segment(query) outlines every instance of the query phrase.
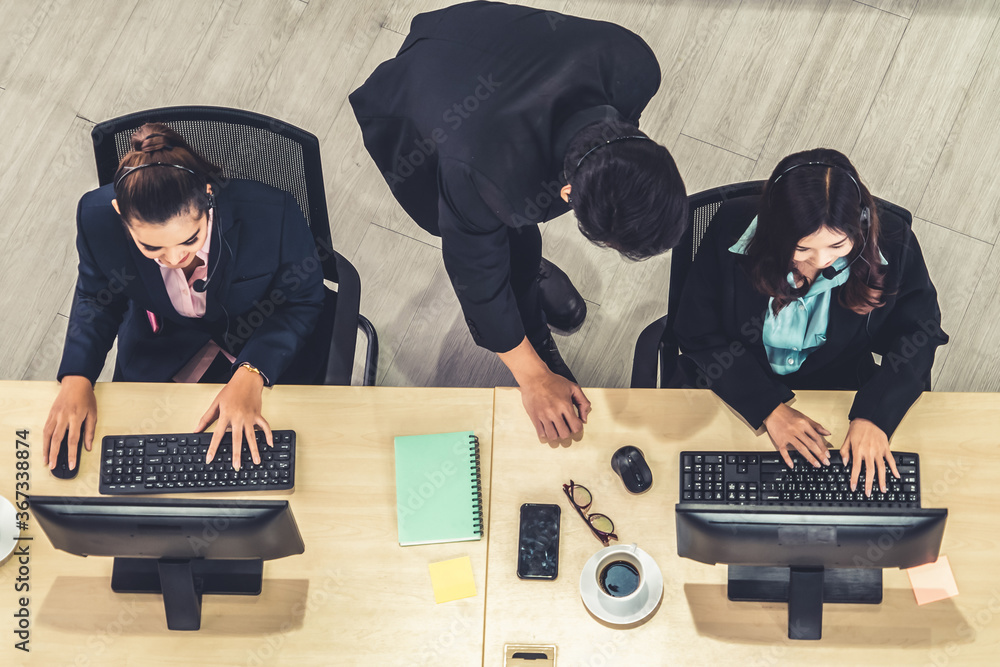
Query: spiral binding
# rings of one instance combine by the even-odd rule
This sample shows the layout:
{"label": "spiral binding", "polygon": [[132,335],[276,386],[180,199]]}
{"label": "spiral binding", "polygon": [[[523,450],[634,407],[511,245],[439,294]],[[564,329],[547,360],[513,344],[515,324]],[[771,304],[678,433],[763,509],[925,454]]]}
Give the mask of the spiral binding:
{"label": "spiral binding", "polygon": [[475,504],[473,523],[474,529],[477,535],[481,538],[483,534],[483,514],[479,441],[478,436],[472,435],[470,441],[473,467],[471,471],[474,476],[474,482],[473,489]]}

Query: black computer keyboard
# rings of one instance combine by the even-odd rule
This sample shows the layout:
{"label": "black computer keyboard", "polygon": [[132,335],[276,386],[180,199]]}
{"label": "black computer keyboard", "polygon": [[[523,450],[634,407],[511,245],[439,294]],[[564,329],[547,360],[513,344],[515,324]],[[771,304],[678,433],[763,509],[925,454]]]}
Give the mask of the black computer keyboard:
{"label": "black computer keyboard", "polygon": [[213,433],[149,435],[109,435],[102,439],[99,491],[103,494],[140,494],[227,491],[286,490],[294,488],[295,450],[296,433],[291,430],[272,430],[274,448],[268,447],[263,431],[256,431],[256,441],[262,463],[254,465],[247,441],[242,443],[240,471],[233,470],[232,453],[232,433],[225,433],[212,462],[204,464]]}
{"label": "black computer keyboard", "polygon": [[846,468],[838,451],[830,451],[830,465],[815,468],[796,452],[790,454],[795,468],[789,469],[778,452],[686,451],[680,453],[680,499],[682,503],[702,503],[748,505],[775,505],[853,507],[920,507],[919,458],[915,453],[892,452],[900,477],[896,479],[888,468],[886,476],[887,492],[882,494],[876,476],[870,498],[864,494],[864,464],[855,492],[850,490],[851,462]]}

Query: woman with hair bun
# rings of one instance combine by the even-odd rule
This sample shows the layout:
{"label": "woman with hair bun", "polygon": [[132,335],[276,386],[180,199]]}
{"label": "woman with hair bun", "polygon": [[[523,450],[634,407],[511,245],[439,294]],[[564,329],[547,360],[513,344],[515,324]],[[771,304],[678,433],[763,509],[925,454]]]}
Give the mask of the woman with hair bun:
{"label": "woman with hair bun", "polygon": [[272,445],[271,431],[261,412],[261,389],[278,381],[295,381],[285,374],[317,324],[324,298],[322,277],[314,242],[301,210],[291,195],[255,182],[221,179],[221,170],[196,153],[179,134],[164,124],[149,123],[133,134],[130,151],[122,158],[113,183],[83,195],[77,210],[78,277],[58,379],[62,384],[43,431],[43,459],[53,469],[63,436],[68,432],[70,468],[75,468],[77,440],[82,436],[89,452],[95,432],[97,413],[93,387],[116,336],[118,340],[115,380],[138,382],[208,382],[225,384],[197,426],[199,432],[218,419],[208,456],[211,460],[227,427],[233,429],[233,468],[240,468],[240,445],[245,434],[254,462],[260,462],[253,431],[258,426]]}
{"label": "woman with hair bun", "polygon": [[[764,427],[788,466],[794,465],[788,451],[792,447],[814,466],[830,464],[826,428],[785,403],[794,397],[793,389],[857,390],[849,415],[850,427],[840,451],[845,466],[853,461],[850,484],[856,489],[862,462],[866,469],[865,493],[870,495],[875,474],[884,493],[886,466],[898,477],[888,439],[929,381],[936,348],[949,340],[941,328],[937,296],[907,216],[894,207],[879,207],[846,156],[832,149],[816,149],[790,155],[779,162],[759,196],[736,198],[722,204],[702,242],[683,291],[675,328],[681,352],[674,384],[711,389],[755,428]],[[874,363],[873,352],[882,356],[881,365]]]}

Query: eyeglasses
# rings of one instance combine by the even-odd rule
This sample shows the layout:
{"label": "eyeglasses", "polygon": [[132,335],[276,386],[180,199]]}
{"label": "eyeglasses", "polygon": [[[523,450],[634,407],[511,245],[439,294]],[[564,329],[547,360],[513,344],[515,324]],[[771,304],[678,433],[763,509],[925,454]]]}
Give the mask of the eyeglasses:
{"label": "eyeglasses", "polygon": [[571,480],[568,485],[564,484],[562,488],[574,507],[587,524],[598,539],[602,542],[604,546],[608,546],[610,539],[618,539],[614,532],[614,525],[611,519],[602,513],[586,513],[592,503],[592,495],[586,487],[576,484]]}

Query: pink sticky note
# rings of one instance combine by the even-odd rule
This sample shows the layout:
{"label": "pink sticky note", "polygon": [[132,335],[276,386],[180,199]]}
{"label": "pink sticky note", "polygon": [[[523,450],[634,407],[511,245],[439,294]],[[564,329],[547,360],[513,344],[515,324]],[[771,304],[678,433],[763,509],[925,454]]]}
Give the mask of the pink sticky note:
{"label": "pink sticky note", "polygon": [[959,592],[947,556],[940,556],[936,562],[907,569],[908,574],[918,605],[922,605],[951,597],[957,596]]}

